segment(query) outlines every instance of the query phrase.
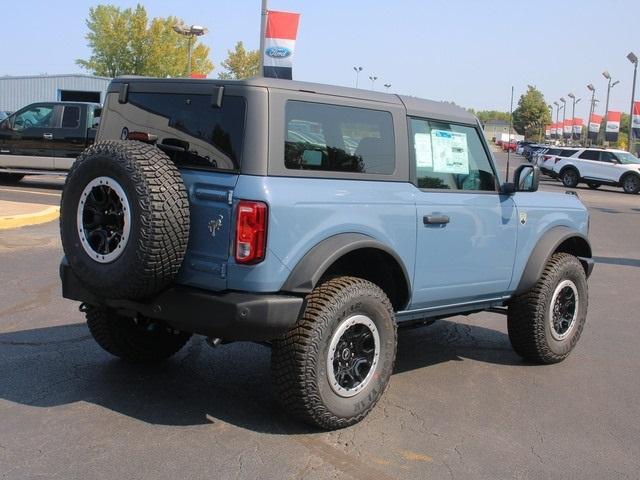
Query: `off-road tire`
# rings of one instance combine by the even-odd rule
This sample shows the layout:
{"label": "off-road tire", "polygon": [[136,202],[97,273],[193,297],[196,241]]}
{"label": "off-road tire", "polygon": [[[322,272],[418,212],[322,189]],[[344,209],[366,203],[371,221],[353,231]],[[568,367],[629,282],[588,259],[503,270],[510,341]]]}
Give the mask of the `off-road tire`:
{"label": "off-road tire", "polygon": [[564,170],[560,173],[560,178],[564,186],[569,188],[573,188],[577,187],[580,179],[579,172],[575,168],[569,167]]}
{"label": "off-road tire", "polygon": [[[134,141],[107,141],[93,145],[82,153],[73,165],[66,180],[61,201],[60,225],[63,248],[72,270],[85,286],[99,297],[136,299],[150,296],[168,286],[176,276],[185,255],[189,234],[189,206],[187,192],[178,169],[164,153],[154,146]],[[130,208],[130,230],[128,239],[120,256],[109,263],[99,263],[90,256],[81,243],[77,220],[80,198],[84,189],[91,181],[103,176],[114,179],[125,192]]]}
{"label": "off-road tire", "polygon": [[23,179],[25,175],[24,174],[8,173],[0,173],[0,183],[9,184],[14,184],[19,182]]}
{"label": "off-road tire", "polygon": [[[386,388],[394,367],[397,342],[397,330],[392,306],[387,296],[377,285],[359,278],[344,276],[326,281],[315,288],[307,297],[297,324],[284,336],[273,343],[272,356],[272,373],[275,390],[285,411],[305,422],[327,430],[347,427],[360,421],[371,411]],[[340,397],[329,384],[327,358],[332,337],[343,321],[358,314],[367,315],[374,323],[380,336],[379,360],[371,378],[361,391],[348,398]]]}
{"label": "off-road tire", "polygon": [[100,347],[109,353],[131,363],[150,363],[162,361],[176,353],[186,344],[191,337],[190,333],[173,330],[163,324],[143,319],[136,319],[119,315],[105,308],[89,306],[84,310],[90,332]]}
{"label": "off-road tire", "polygon": [[[574,256],[566,253],[555,253],[549,260],[539,280],[533,288],[512,300],[508,309],[508,332],[510,341],[515,352],[524,359],[533,363],[548,364],[556,363],[565,359],[573,349],[580,338],[586,319],[588,304],[588,292],[586,274],[578,259]],[[576,322],[568,336],[562,340],[555,339],[551,333],[551,302],[556,287],[565,279],[572,280],[578,292],[578,304]]]}
{"label": "off-road tire", "polygon": [[636,174],[632,173],[628,173],[623,176],[621,180],[621,185],[625,193],[630,194],[637,194],[640,190],[640,177]]}

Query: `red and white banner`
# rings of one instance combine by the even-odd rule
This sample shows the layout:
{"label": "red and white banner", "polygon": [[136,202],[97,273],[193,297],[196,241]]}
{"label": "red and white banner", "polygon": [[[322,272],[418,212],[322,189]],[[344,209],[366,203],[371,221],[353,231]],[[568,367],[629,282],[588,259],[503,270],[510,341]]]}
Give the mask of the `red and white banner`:
{"label": "red and white banner", "polygon": [[574,118],[573,121],[573,138],[576,139],[580,138],[580,137],[582,133],[583,123],[583,119],[581,118]]}
{"label": "red and white banner", "polygon": [[296,13],[273,11],[268,11],[263,56],[263,73],[265,77],[292,79],[292,66],[300,14]]}
{"label": "red and white banner", "polygon": [[606,122],[605,135],[605,140],[615,142],[618,138],[618,134],[620,130],[620,126],[621,112],[609,111],[607,114]]}
{"label": "red and white banner", "polygon": [[600,130],[601,125],[603,117],[600,115],[592,114],[590,118],[589,126],[588,131],[588,137],[593,141],[595,141]]}
{"label": "red and white banner", "polygon": [[545,138],[551,138],[552,125],[545,125]]}
{"label": "red and white banner", "polygon": [[640,101],[634,102],[633,109],[633,113],[631,121],[632,129],[632,136],[634,141],[640,141]]}
{"label": "red and white banner", "polygon": [[566,118],[563,122],[563,136],[567,138],[571,137],[572,129],[572,120],[570,119],[566,120]]}

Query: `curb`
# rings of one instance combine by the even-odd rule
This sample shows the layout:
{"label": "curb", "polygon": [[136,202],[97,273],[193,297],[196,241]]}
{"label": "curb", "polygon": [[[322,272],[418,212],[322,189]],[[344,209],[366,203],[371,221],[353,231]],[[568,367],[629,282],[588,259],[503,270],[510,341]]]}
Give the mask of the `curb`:
{"label": "curb", "polygon": [[58,218],[60,207],[56,206],[52,206],[35,213],[26,214],[0,217],[0,230],[10,229],[40,224],[49,222]]}

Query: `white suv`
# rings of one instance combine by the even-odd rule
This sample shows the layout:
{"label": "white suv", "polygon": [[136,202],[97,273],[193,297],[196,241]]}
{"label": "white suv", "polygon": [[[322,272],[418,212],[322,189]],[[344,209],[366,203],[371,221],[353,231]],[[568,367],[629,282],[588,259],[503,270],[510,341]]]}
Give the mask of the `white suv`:
{"label": "white suv", "polygon": [[569,155],[567,150],[556,157],[544,166],[551,167],[549,174],[561,180],[566,187],[574,188],[581,182],[585,183],[591,188],[597,188],[601,185],[608,185],[622,187],[625,192],[635,194],[640,191],[640,159],[625,151],[612,149],[582,148]]}

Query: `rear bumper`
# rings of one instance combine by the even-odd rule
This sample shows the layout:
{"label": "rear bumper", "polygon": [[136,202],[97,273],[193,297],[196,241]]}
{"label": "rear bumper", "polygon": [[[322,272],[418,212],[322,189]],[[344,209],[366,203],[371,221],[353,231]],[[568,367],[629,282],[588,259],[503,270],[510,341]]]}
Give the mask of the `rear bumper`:
{"label": "rear bumper", "polygon": [[260,341],[271,340],[285,333],[295,324],[303,303],[303,297],[281,294],[264,294],[240,292],[211,292],[190,287],[172,286],[154,297],[143,301],[101,298],[86,290],[68,265],[67,260],[63,259],[60,266],[63,297],[92,305],[107,307],[129,316],[140,314],[150,318],[162,320],[174,328],[185,331],[228,340],[245,340]]}

